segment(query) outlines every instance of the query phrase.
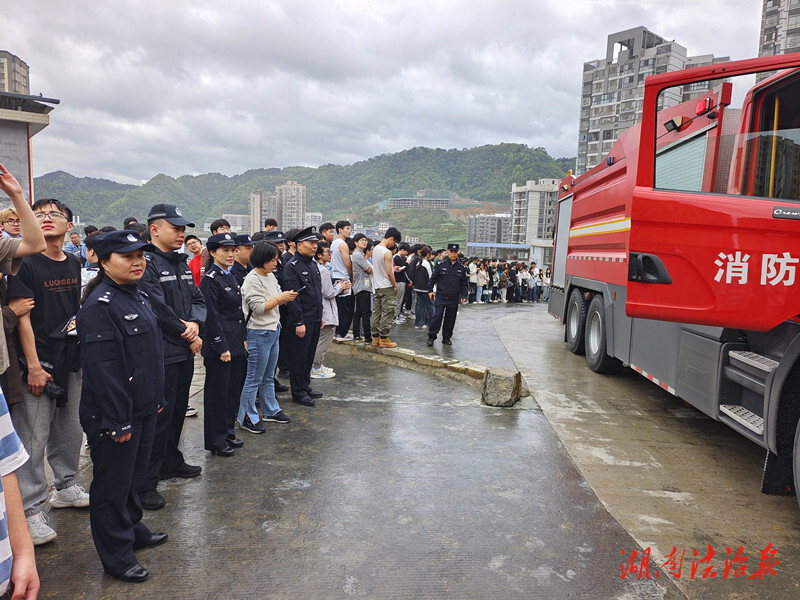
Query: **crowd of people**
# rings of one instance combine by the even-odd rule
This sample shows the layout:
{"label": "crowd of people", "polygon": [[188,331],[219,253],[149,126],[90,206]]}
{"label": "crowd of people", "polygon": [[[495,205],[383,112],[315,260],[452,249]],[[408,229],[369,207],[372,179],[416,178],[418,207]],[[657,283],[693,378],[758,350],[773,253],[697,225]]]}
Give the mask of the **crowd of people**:
{"label": "crowd of people", "polygon": [[[88,508],[92,535],[104,571],[125,582],[143,582],[149,575],[135,551],[167,542],[168,533],[151,531],[142,521],[144,510],[158,510],[168,502],[158,489],[160,480],[199,477],[202,467],[187,463],[179,447],[184,420],[199,413],[188,401],[196,354],[204,361],[203,438],[206,451],[228,459],[244,444],[237,431],[264,434],[267,423],[289,424],[277,395],[290,391],[293,404],[312,408],[323,393],[312,387],[312,379],[330,379],[337,375],[323,362],[333,340],[353,340],[381,348],[397,347],[389,332],[413,314],[415,327],[426,330],[428,347],[441,335],[443,344],[451,344],[458,307],[467,302],[546,301],[550,273],[525,264],[463,258],[456,243],[438,251],[422,244],[408,245],[394,226],[378,241],[352,232],[349,221],[281,232],[272,218],[256,233],[235,235],[226,219],[214,220],[206,243],[185,231],[195,225],[173,204],[155,204],[142,224],[134,217],[125,218],[121,228],[85,226],[83,240],[74,227],[71,209],[54,198],[27,204],[17,180],[0,165],[0,188],[11,198],[12,207],[0,212],[0,297],[5,325],[0,333],[0,461],[8,535],[0,543],[9,568],[0,572],[0,582],[18,597],[35,598],[38,586],[33,547],[57,538],[47,516],[50,508]],[[94,467],[89,493],[75,481],[84,435]],[[53,482],[47,481],[45,459],[53,472]]]}

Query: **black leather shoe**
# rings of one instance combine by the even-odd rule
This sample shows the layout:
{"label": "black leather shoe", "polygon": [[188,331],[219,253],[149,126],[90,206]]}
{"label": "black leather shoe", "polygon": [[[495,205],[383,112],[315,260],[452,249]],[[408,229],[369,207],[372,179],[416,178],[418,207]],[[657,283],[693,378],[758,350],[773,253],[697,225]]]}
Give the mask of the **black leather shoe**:
{"label": "black leather shoe", "polygon": [[289,391],[289,386],[284,385],[280,383],[277,379],[274,379],[274,389],[276,393],[281,393]]}
{"label": "black leather shoe", "polygon": [[308,392],[308,396],[313,399],[323,398],[323,393],[315,390],[312,390]]}
{"label": "black leather shoe", "polygon": [[212,449],[211,452],[214,456],[215,455],[222,457],[231,457],[235,455],[235,450],[229,446],[227,446],[223,449]]}
{"label": "black leather shoe", "polygon": [[429,347],[433,347],[434,343],[435,340],[429,339],[428,339],[426,344],[428,348]]}
{"label": "black leather shoe", "polygon": [[137,564],[132,567],[123,573],[114,573],[110,571],[105,571],[110,575],[115,578],[125,582],[137,583],[145,581],[149,576],[149,572],[144,567],[137,563]]}
{"label": "black leather shoe", "polygon": [[297,398],[292,398],[292,402],[306,406],[314,406],[315,402],[312,398],[308,396]]}
{"label": "black leather shoe", "polygon": [[139,497],[142,508],[146,510],[157,510],[165,506],[166,502],[162,495],[156,490],[148,490],[150,491],[140,492]]}
{"label": "black leather shoe", "polygon": [[184,462],[183,464],[173,469],[166,471],[159,472],[159,479],[164,480],[174,478],[191,478],[199,476],[203,469],[199,466],[190,465]]}
{"label": "black leather shoe", "polygon": [[442,344],[445,345],[452,345],[452,341],[448,338],[443,338],[442,340]]}
{"label": "black leather shoe", "polygon": [[166,542],[168,538],[168,534],[165,532],[153,532],[149,539],[139,542],[135,542],[133,546],[135,550],[154,547],[158,546]]}
{"label": "black leather shoe", "polygon": [[244,441],[236,437],[227,437],[226,441],[227,441],[228,445],[233,448],[240,448],[244,445]]}

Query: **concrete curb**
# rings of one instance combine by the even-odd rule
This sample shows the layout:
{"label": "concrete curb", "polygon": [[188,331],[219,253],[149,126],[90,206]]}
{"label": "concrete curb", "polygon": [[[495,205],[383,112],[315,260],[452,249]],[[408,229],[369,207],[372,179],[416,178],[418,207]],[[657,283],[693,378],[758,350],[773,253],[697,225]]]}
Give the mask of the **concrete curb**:
{"label": "concrete curb", "polygon": [[[340,354],[365,357],[399,367],[412,369],[424,373],[445,377],[462,382],[474,387],[480,388],[488,368],[475,362],[444,358],[433,355],[421,355],[412,350],[400,347],[394,348],[375,348],[371,344],[357,343],[350,341],[335,340],[330,349]],[[521,397],[532,395],[523,383]]]}

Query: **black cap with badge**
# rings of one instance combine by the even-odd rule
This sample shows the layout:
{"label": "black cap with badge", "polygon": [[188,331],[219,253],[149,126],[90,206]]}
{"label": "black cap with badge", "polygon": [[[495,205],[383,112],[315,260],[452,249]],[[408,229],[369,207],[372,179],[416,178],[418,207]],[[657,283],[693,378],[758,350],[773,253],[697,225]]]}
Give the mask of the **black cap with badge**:
{"label": "black cap with badge", "polygon": [[163,219],[176,226],[180,226],[195,227],[194,223],[183,217],[183,216],[180,210],[176,205],[168,204],[156,204],[151,208],[147,218],[148,223],[159,219]]}
{"label": "black cap with badge", "polygon": [[144,241],[134,233],[128,230],[120,230],[95,234],[92,238],[92,248],[99,257],[104,257],[114,253],[126,253],[141,249],[147,251],[151,251],[155,250],[155,246]]}
{"label": "black cap with badge", "polygon": [[447,250],[450,251],[458,251],[459,249],[459,244],[457,243],[448,243],[447,246]]}
{"label": "black cap with badge", "polygon": [[262,239],[269,242],[276,243],[284,243],[287,241],[284,237],[283,231],[274,230],[272,231],[266,232]]}
{"label": "black cap with badge", "polygon": [[306,241],[318,241],[318,237],[315,226],[310,226],[298,232],[296,235],[292,237],[291,241],[295,243]]}
{"label": "black cap with badge", "polygon": [[218,233],[209,237],[206,243],[206,246],[209,251],[217,250],[221,246],[236,246],[237,244],[232,234],[228,233]]}
{"label": "black cap with badge", "polygon": [[250,246],[254,245],[258,242],[252,240],[251,236],[248,234],[235,235],[234,239],[237,246],[241,246],[245,245]]}

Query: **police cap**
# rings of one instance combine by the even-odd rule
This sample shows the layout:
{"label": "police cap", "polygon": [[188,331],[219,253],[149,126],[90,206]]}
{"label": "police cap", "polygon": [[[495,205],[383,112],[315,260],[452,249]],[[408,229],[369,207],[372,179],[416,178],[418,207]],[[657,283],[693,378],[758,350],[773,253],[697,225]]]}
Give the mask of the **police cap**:
{"label": "police cap", "polygon": [[155,250],[155,246],[144,241],[132,231],[127,230],[111,231],[93,235],[92,246],[98,256],[107,256],[112,253],[126,253],[141,249],[147,251],[151,251]]}
{"label": "police cap", "polygon": [[251,246],[256,244],[256,240],[254,242],[249,234],[242,234],[234,236],[234,240],[237,246],[246,245]]}
{"label": "police cap", "polygon": [[237,244],[232,234],[228,233],[218,233],[209,237],[206,243],[206,246],[209,251],[217,250],[221,246],[236,246]]}
{"label": "police cap", "polygon": [[316,232],[316,227],[310,226],[298,232],[291,240],[292,242],[296,243],[304,241],[318,241],[318,236]]}
{"label": "police cap", "polygon": [[176,205],[168,204],[156,204],[151,208],[147,218],[148,223],[158,219],[164,219],[176,226],[182,226],[193,227],[196,225],[184,217],[183,216],[180,210]]}

